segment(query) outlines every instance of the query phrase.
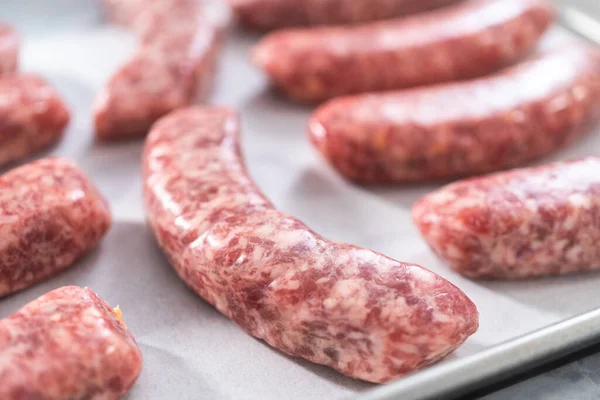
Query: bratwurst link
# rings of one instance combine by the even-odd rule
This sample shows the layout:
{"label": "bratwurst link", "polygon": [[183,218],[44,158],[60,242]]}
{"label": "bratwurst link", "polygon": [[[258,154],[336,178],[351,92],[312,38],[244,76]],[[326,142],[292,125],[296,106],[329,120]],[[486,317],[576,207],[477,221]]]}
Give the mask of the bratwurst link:
{"label": "bratwurst link", "polygon": [[287,95],[300,102],[318,102],[338,96],[364,92],[391,90],[472,78],[485,75],[517,61],[533,49],[554,18],[554,10],[543,0],[470,0],[440,10],[408,18],[368,24],[360,26],[286,30],[272,33],[258,44],[253,53],[254,60]]}
{"label": "bratwurst link", "polygon": [[448,281],[417,265],[398,262],[372,251],[330,241],[315,233],[300,221],[275,209],[247,174],[239,147],[239,123],[237,113],[225,108],[188,108],[174,112],[155,124],[147,140],[143,156],[144,164],[145,203],[151,227],[160,245],[181,278],[197,293],[238,324],[248,333],[291,355],[329,366],[346,375],[373,382],[386,382],[441,359],[462,344],[478,328],[478,311],[466,295]]}
{"label": "bratwurst link", "polygon": [[0,166],[16,161],[36,153],[58,142],[62,137],[70,119],[70,113],[66,105],[55,89],[42,78],[34,75],[22,74],[0,78]]}
{"label": "bratwurst link", "polygon": [[121,319],[119,312],[113,310],[90,289],[73,286],[67,286],[52,291],[29,303],[15,313],[0,321],[0,399],[8,400],[117,400],[131,388],[141,371],[142,355],[134,339]]}
{"label": "bratwurst link", "polygon": [[566,145],[589,131],[590,125],[600,117],[600,51],[594,48],[574,45],[569,48],[555,50],[540,57],[492,76],[476,80],[383,94],[364,95],[333,100],[316,111],[309,124],[309,134],[313,143],[330,163],[346,178],[365,183],[387,182],[392,183],[446,179],[483,173],[517,166],[546,155]]}
{"label": "bratwurst link", "polygon": [[425,11],[444,6],[460,0],[228,0],[241,21],[245,25],[262,31],[287,27],[298,26],[326,25],[339,24],[354,24],[364,22],[398,17]]}
{"label": "bratwurst link", "polygon": [[216,66],[221,45],[223,32],[229,20],[228,10],[214,0],[131,0],[122,4],[106,0],[106,4],[112,17],[131,26],[139,41],[139,45],[133,56],[115,72],[98,96],[94,105],[94,122],[97,139],[106,141],[128,139],[145,136],[153,123],[158,119],[171,111],[205,99],[210,93],[214,79]]}
{"label": "bratwurst link", "polygon": [[50,277],[69,267],[77,260],[96,246],[111,226],[111,216],[106,201],[83,171],[70,161],[62,158],[46,158],[12,170],[0,177],[0,296],[4,296],[25,288]]}
{"label": "bratwurst link", "polygon": [[432,249],[460,273],[473,278],[489,278],[512,279],[595,270],[600,269],[600,162],[600,158],[592,157],[568,162],[561,162],[539,167],[520,169],[462,181],[447,186],[426,196],[415,205],[413,215],[415,222]]}
{"label": "bratwurst link", "polygon": [[19,37],[16,31],[10,26],[0,22],[0,78],[12,75],[17,71],[18,67],[19,45]]}

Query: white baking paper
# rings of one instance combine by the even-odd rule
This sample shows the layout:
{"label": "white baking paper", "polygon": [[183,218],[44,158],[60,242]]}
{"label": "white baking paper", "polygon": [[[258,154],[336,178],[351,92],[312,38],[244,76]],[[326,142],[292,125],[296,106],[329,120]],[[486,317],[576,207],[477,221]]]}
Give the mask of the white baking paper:
{"label": "white baking paper", "polygon": [[[95,95],[110,74],[133,48],[134,40],[128,33],[103,24],[98,0],[0,0],[0,18],[17,26],[24,33],[23,70],[39,73],[48,78],[66,98],[73,112],[73,119],[63,142],[47,154],[67,156],[76,160],[90,175],[110,202],[115,223],[100,247],[65,273],[0,301],[0,317],[5,317],[36,297],[63,285],[89,286],[112,304],[121,306],[127,323],[144,353],[143,373],[127,398],[131,400],[188,399],[242,399],[246,400],[297,399],[332,399],[349,398],[374,386],[344,377],[327,368],[289,357],[248,336],[193,293],[179,280],[158,249],[145,223],[141,194],[140,163],[142,141],[100,146],[93,141],[90,107]],[[330,169],[308,142],[304,128],[311,109],[292,104],[269,89],[265,77],[248,62],[248,51],[258,37],[234,30],[225,50],[217,89],[212,102],[238,107],[243,115],[243,146],[250,172],[263,190],[280,208],[298,217],[329,238],[371,248],[397,259],[421,264],[442,275],[464,290],[477,304],[481,314],[481,330],[451,357],[467,357],[500,342],[599,306],[600,273],[519,282],[472,282],[449,270],[430,252],[410,220],[411,205],[421,196],[434,189],[434,185],[380,188],[364,188],[347,182]],[[551,158],[562,159],[595,153],[600,147],[600,131]],[[556,31],[545,41],[546,48],[566,39]]]}

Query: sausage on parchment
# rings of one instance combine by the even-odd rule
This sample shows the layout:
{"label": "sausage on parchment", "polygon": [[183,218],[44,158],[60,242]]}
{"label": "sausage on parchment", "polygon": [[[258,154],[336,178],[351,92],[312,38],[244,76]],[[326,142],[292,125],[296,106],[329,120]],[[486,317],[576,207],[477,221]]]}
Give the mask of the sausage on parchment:
{"label": "sausage on parchment", "polygon": [[110,227],[111,218],[107,203],[84,172],[70,161],[62,158],[46,158],[12,170],[0,176],[0,296],[4,296],[27,287],[52,276],[72,265],[76,260],[95,247]]}
{"label": "sausage on parchment", "polygon": [[474,278],[514,279],[585,271],[600,269],[600,158],[592,157],[574,161],[561,162],[539,167],[519,169],[461,181],[447,186],[426,196],[415,205],[413,212],[414,221],[433,250],[453,268],[462,274]]}
{"label": "sausage on parchment", "polygon": [[535,59],[491,76],[475,80],[380,94],[371,94],[335,99],[317,109],[309,123],[309,134],[313,143],[336,170],[349,179],[365,183],[394,183],[446,179],[484,173],[518,166],[546,155],[566,145],[589,131],[590,125],[600,117],[600,51],[594,48],[576,44],[570,47],[554,50]]}
{"label": "sausage on parchment", "polygon": [[19,37],[16,31],[10,26],[4,23],[0,23],[0,78],[12,75],[16,72],[18,68],[19,46]]}
{"label": "sausage on parchment", "polygon": [[359,26],[292,29],[274,32],[262,40],[253,51],[253,59],[287,95],[299,102],[319,102],[335,97],[356,93],[399,89],[472,78],[488,74],[520,59],[534,47],[554,19],[554,10],[543,0],[470,0],[438,10],[408,18],[371,23]]}
{"label": "sausage on parchment", "polygon": [[331,241],[312,231],[300,221],[276,209],[247,174],[240,151],[238,114],[230,109],[213,107],[197,107],[176,111],[157,122],[148,136],[143,155],[144,167],[145,201],[150,225],[160,245],[181,278],[198,294],[239,325],[248,333],[291,355],[329,366],[346,375],[373,382],[386,382],[441,359],[462,344],[478,328],[478,311],[466,295],[448,281],[417,265],[399,262],[372,251]]}
{"label": "sausage on parchment", "polygon": [[394,18],[425,11],[451,4],[459,0],[228,0],[241,22],[245,25],[262,31],[294,26],[330,25],[335,24],[354,24],[371,21]]}
{"label": "sausage on parchment", "polygon": [[228,23],[228,10],[215,1],[179,0],[157,0],[142,2],[147,5],[138,12],[130,23],[140,43],[133,56],[115,72],[103,90],[99,93],[94,105],[94,120],[96,137],[101,140],[119,140],[145,136],[151,126],[157,119],[171,111],[205,99],[211,92],[219,52],[222,42],[223,31]]}
{"label": "sausage on parchment", "polygon": [[118,309],[113,309],[88,288],[69,286],[54,290],[29,303],[15,313],[0,321],[0,398],[4,400],[23,400],[27,399],[46,400],[117,400],[129,390],[141,372],[142,360],[141,352],[122,319]]}
{"label": "sausage on parchment", "polygon": [[152,3],[150,2],[165,1],[163,0],[100,0],[102,4],[105,13],[110,21],[125,26],[131,26],[139,14],[146,7]]}
{"label": "sausage on parchment", "polygon": [[0,78],[0,166],[9,163],[38,152],[54,144],[61,138],[70,118],[69,110],[56,91],[43,78],[33,75],[17,75]]}

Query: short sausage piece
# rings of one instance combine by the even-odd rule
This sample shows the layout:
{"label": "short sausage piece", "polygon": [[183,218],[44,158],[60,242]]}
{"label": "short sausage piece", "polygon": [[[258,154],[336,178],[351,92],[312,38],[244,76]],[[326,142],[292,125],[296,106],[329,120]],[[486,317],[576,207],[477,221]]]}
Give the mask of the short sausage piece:
{"label": "short sausage piece", "polygon": [[18,68],[19,46],[20,42],[19,37],[15,30],[10,26],[0,22],[0,78],[12,75],[16,72]]}
{"label": "short sausage piece", "polygon": [[365,92],[391,90],[472,78],[486,75],[518,60],[532,49],[553,20],[554,12],[544,0],[470,0],[463,3],[409,18],[367,24],[360,26],[286,30],[272,33],[258,44],[253,53],[254,62],[265,70],[275,83],[293,99],[302,102],[317,102],[344,95]]}
{"label": "short sausage piece", "polygon": [[155,124],[147,140],[143,156],[144,166],[145,201],[151,228],[178,274],[193,290],[238,324],[248,333],[291,355],[329,366],[346,375],[373,382],[389,381],[441,359],[463,343],[478,328],[478,311],[466,295],[448,281],[417,265],[398,262],[372,251],[330,241],[315,233],[300,221],[275,209],[247,174],[239,149],[239,123],[237,113],[224,108],[198,108],[176,111]]}
{"label": "short sausage piece", "polygon": [[84,173],[69,160],[58,158],[46,158],[12,170],[0,177],[0,297],[27,287],[47,278],[72,265],[74,261],[96,246],[110,227],[111,219],[107,203]]}
{"label": "short sausage piece", "polygon": [[227,11],[212,10],[213,2],[201,2],[193,0],[164,0],[155,2],[140,11],[132,23],[132,27],[137,34],[140,44],[133,57],[114,74],[96,100],[94,107],[96,137],[101,140],[119,140],[145,136],[151,126],[157,119],[171,111],[204,99],[210,94],[222,39],[222,32],[227,22]]}
{"label": "short sausage piece", "polygon": [[444,6],[459,0],[228,0],[242,23],[247,26],[263,31],[295,26],[331,25],[336,24],[351,24],[393,18],[421,12]]}
{"label": "short sausage piece", "polygon": [[15,313],[0,321],[0,398],[4,400],[22,400],[26,399],[47,400],[117,400],[129,390],[136,380],[142,368],[142,355],[134,339],[121,319],[119,310],[112,310],[109,305],[88,288],[70,286],[57,289],[28,304]]}
{"label": "short sausage piece", "polygon": [[32,75],[19,75],[0,79],[0,166],[12,162],[40,151],[54,144],[61,138],[70,118],[69,110],[56,91],[42,78]]}
{"label": "short sausage piece", "polygon": [[600,53],[596,48],[574,45],[569,48],[559,49],[495,75],[477,80],[383,94],[364,95],[333,100],[316,111],[309,124],[309,134],[313,143],[331,164],[343,175],[349,179],[365,183],[392,183],[446,179],[484,173],[514,167],[548,154],[564,146],[589,131],[590,125],[600,117]]}
{"label": "short sausage piece", "polygon": [[426,196],[415,205],[413,212],[414,220],[426,240],[434,251],[460,273],[473,278],[488,278],[511,279],[563,274],[600,268],[600,158],[593,157],[575,161],[557,163],[539,167],[515,170],[462,181],[445,187]]}
{"label": "short sausage piece", "polygon": [[[101,0],[104,10],[111,21],[126,26],[131,26],[143,8],[148,6],[152,0]],[[153,0],[156,1],[163,1],[161,0]]]}

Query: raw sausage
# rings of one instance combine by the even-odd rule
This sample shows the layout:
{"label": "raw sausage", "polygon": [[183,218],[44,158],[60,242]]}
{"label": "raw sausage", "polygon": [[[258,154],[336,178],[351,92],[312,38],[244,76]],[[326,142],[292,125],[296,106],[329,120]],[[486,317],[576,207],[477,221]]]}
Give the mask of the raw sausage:
{"label": "raw sausage", "polygon": [[317,102],[347,94],[398,89],[471,78],[485,75],[518,60],[532,49],[553,20],[554,12],[544,0],[470,0],[440,10],[408,18],[367,24],[360,26],[288,30],[272,33],[262,40],[253,51],[253,59],[287,95],[300,102]]}
{"label": "raw sausage", "polygon": [[142,355],[134,339],[122,320],[118,309],[112,310],[109,305],[88,288],[69,286],[54,290],[26,305],[15,313],[0,321],[0,398],[4,400],[22,400],[26,399],[47,400],[117,400],[129,390],[136,380],[141,370]]}
{"label": "raw sausage", "polygon": [[15,30],[10,26],[0,22],[0,78],[14,74],[17,70],[18,66],[19,46],[19,37]]}
{"label": "raw sausage", "polygon": [[520,169],[462,181],[445,187],[425,197],[416,204],[413,211],[414,220],[431,248],[454,269],[468,277],[510,279],[563,274],[600,268],[600,187],[600,158],[592,157],[581,160],[563,162],[532,168]]}
{"label": "raw sausage", "polygon": [[132,25],[141,43],[132,58],[114,74],[96,100],[94,107],[96,138],[103,140],[114,140],[145,136],[151,125],[160,117],[173,110],[204,99],[209,95],[214,81],[215,70],[222,39],[222,32],[227,22],[227,12],[212,11],[213,2],[200,2],[192,0],[157,0],[138,14]]}
{"label": "raw sausage", "polygon": [[18,75],[0,79],[0,165],[4,165],[40,151],[54,144],[61,138],[70,118],[68,109],[55,90],[42,78],[34,75]]}
{"label": "raw sausage", "polygon": [[46,158],[9,171],[0,177],[0,297],[27,287],[47,278],[72,265],[73,262],[95,247],[110,227],[111,219],[107,203],[84,173],[69,160],[58,158]]}
{"label": "raw sausage", "polygon": [[149,4],[151,0],[101,0],[103,7],[110,21],[126,26],[132,25],[139,13]]}
{"label": "raw sausage", "polygon": [[548,52],[539,58],[515,67],[493,76],[475,80],[385,94],[375,94],[336,99],[318,109],[309,123],[309,134],[312,141],[329,162],[346,178],[366,183],[381,182],[404,182],[445,179],[488,172],[517,166],[551,153],[589,131],[590,124],[598,120],[600,113],[600,52],[594,48],[577,45]]}
{"label": "raw sausage", "polygon": [[155,124],[147,140],[143,154],[144,166],[145,203],[151,227],[160,245],[181,278],[197,293],[238,324],[248,333],[289,354],[332,367],[346,375],[373,382],[385,382],[437,361],[462,344],[478,328],[478,314],[474,304],[455,286],[431,272],[417,265],[398,262],[372,251],[330,241],[315,233],[300,221],[275,209],[247,174],[239,149],[239,123],[237,113],[225,108],[196,108],[176,111]]}
{"label": "raw sausage", "polygon": [[458,0],[228,0],[241,21],[245,25],[262,31],[294,26],[330,25],[335,24],[354,24],[364,22],[398,17],[425,11],[451,4]]}

